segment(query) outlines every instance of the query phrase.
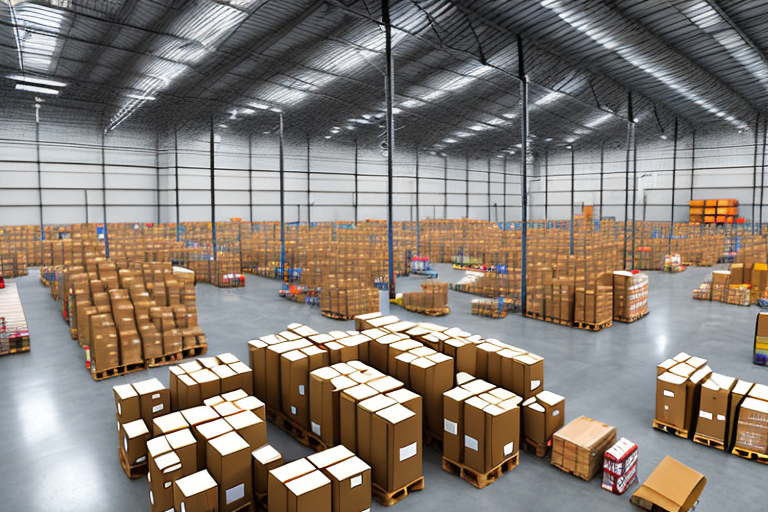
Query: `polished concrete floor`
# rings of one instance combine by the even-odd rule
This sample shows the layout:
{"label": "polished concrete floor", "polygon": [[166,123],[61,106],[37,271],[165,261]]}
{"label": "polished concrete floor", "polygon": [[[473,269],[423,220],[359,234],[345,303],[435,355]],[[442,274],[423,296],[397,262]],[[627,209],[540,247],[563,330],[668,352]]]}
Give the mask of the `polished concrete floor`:
{"label": "polished concrete floor", "polygon": [[[768,467],[653,430],[656,364],[682,351],[708,359],[714,371],[756,382],[768,383],[768,369],[751,365],[751,342],[757,309],[691,300],[691,292],[708,274],[708,269],[690,269],[679,275],[651,273],[650,316],[632,325],[617,324],[598,334],[515,316],[497,320],[472,317],[468,311],[472,296],[451,292],[452,314],[437,321],[521,347],[545,357],[545,388],[566,396],[566,421],[584,415],[616,426],[619,434],[640,446],[639,477],[643,480],[667,454],[704,474],[708,480],[698,511],[765,511],[762,498]],[[156,377],[168,384],[168,368],[157,368],[95,383],[85,369],[83,353],[69,336],[68,328],[35,271],[18,281],[32,340],[32,353],[0,357],[0,511],[61,511],[96,512],[149,511],[147,480],[127,480],[119,464],[111,386]],[[395,506],[400,512],[437,510],[590,511],[640,510],[629,503],[629,495],[615,496],[601,489],[599,477],[588,483],[549,466],[548,461],[522,453],[518,467],[488,488],[479,490],[441,470],[439,453],[427,447],[424,454],[425,489]],[[322,331],[353,328],[351,322],[339,322],[322,317],[318,309],[277,299],[278,282],[248,275],[246,289],[224,290],[207,285],[198,286],[199,319],[209,341],[210,355],[230,351],[247,362],[246,341],[284,329],[287,324],[298,321]],[[307,455],[309,451],[270,424],[268,439],[289,461]],[[416,290],[421,279],[413,277],[399,281],[400,291]],[[441,280],[457,280],[462,274],[443,264]],[[405,319],[422,321],[426,318],[393,307],[393,313]]]}

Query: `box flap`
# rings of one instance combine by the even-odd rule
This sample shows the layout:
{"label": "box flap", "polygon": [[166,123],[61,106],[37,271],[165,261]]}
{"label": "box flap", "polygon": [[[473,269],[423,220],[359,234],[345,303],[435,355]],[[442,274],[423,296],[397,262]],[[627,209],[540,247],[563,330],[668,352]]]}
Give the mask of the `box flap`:
{"label": "box flap", "polygon": [[706,477],[670,457],[666,456],[635,494],[666,510],[674,512],[681,511],[688,511],[698,499],[706,483]]}

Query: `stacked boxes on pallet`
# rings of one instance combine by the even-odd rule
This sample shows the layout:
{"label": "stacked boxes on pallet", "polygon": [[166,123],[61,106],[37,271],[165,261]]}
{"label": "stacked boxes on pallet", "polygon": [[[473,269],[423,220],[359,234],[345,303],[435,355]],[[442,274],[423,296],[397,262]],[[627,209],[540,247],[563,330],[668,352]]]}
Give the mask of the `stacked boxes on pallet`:
{"label": "stacked boxes on pallet", "polygon": [[736,222],[738,217],[738,208],[739,204],[738,200],[732,199],[709,199],[705,200],[691,200],[689,205],[690,207],[689,218],[691,223],[726,224],[732,224]]}
{"label": "stacked boxes on pallet", "polygon": [[559,430],[553,435],[551,464],[569,473],[588,481],[603,470],[603,460],[605,452],[616,443],[616,428],[581,416]]}
{"label": "stacked boxes on pallet", "polygon": [[613,273],[613,311],[614,319],[625,322],[631,322],[643,317],[648,313],[649,280],[647,274],[622,271],[617,271]]}
{"label": "stacked boxes on pallet", "polygon": [[0,289],[0,334],[0,356],[22,352],[26,352],[30,350],[30,339],[26,319],[16,283],[13,281],[5,282],[5,287]]}
{"label": "stacked boxes on pallet", "polygon": [[399,294],[398,295],[402,302],[402,307],[407,310],[422,313],[429,314],[434,316],[447,314],[448,298],[448,283],[441,283],[431,280],[421,284],[422,291]]}

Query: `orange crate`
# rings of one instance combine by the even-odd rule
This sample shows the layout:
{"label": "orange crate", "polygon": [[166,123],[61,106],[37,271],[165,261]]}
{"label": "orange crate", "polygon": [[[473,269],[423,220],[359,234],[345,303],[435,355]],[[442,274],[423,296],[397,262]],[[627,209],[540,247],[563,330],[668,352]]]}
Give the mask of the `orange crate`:
{"label": "orange crate", "polygon": [[722,215],[718,215],[717,217],[716,215],[716,223],[725,223],[726,221],[726,216]]}
{"label": "orange crate", "polygon": [[690,215],[702,215],[704,212],[704,208],[698,207],[691,207],[690,210]]}
{"label": "orange crate", "polygon": [[738,201],[734,199],[719,199],[717,203],[718,208],[719,207],[729,207],[738,206]]}
{"label": "orange crate", "polygon": [[704,207],[705,205],[705,201],[703,200],[692,200],[689,202],[689,206],[692,207]]}
{"label": "orange crate", "polygon": [[714,223],[715,221],[715,216],[708,215],[704,217],[704,222],[707,223]]}
{"label": "orange crate", "polygon": [[708,207],[716,207],[717,205],[717,201],[715,198],[714,200],[710,199],[711,200],[705,200],[705,206]]}
{"label": "orange crate", "polygon": [[704,212],[706,216],[707,215],[716,215],[717,213],[717,208],[705,208]]}

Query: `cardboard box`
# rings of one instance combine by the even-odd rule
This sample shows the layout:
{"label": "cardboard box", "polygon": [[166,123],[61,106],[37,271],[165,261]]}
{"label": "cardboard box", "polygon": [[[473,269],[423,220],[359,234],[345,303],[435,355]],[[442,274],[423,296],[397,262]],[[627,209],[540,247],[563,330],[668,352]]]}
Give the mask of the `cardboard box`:
{"label": "cardboard box", "polygon": [[182,410],[203,405],[203,401],[201,397],[201,391],[200,384],[189,375],[185,374],[178,376],[176,384],[176,395],[177,409]]}
{"label": "cardboard box", "polygon": [[341,393],[340,406],[339,410],[340,426],[340,440],[343,445],[354,452],[357,452],[357,404],[378,394],[376,390],[364,384],[344,389]]}
{"label": "cardboard box", "polygon": [[453,369],[453,359],[442,354],[414,360],[411,364],[410,380],[413,391],[422,396],[425,413],[424,414],[426,428],[433,433],[440,433],[443,429],[443,393],[449,390],[453,385],[454,374]]}
{"label": "cardboard box", "polygon": [[193,432],[197,440],[197,454],[198,470],[207,467],[206,460],[208,449],[208,445],[213,439],[234,431],[233,427],[223,419],[219,418],[193,427]]}
{"label": "cardboard box", "polygon": [[385,394],[394,391],[403,387],[403,383],[390,376],[385,376],[380,378],[369,381],[367,385],[380,393]]}
{"label": "cardboard box", "polygon": [[321,472],[317,470],[286,483],[287,492],[288,512],[331,512],[332,508],[332,489],[330,479]]}
{"label": "cardboard box", "polygon": [[[372,429],[372,422],[373,416],[376,412],[387,408],[398,403],[397,400],[386,395],[378,394],[374,396],[359,402],[356,409],[357,441],[357,448],[356,453],[362,460],[370,464],[371,463]],[[421,412],[419,410],[419,418]]]}
{"label": "cardboard box", "polygon": [[190,429],[185,429],[165,435],[165,438],[169,446],[176,453],[180,460],[182,465],[182,472],[183,476],[187,476],[197,472],[197,442]]}
{"label": "cardboard box", "polygon": [[220,390],[217,394],[230,392],[241,388],[241,381],[240,377],[230,366],[224,365],[217,365],[210,369],[220,379]]}
{"label": "cardboard box", "polygon": [[150,501],[153,511],[166,511],[173,507],[174,500],[173,489],[173,482],[183,477],[182,466],[180,459],[175,452],[171,451],[150,459],[150,470],[149,474],[150,488]]}
{"label": "cardboard box", "polygon": [[548,391],[542,391],[537,395],[528,399],[522,403],[522,434],[532,443],[541,446],[549,446],[553,434],[564,426],[564,418],[565,398]]}
{"label": "cardboard box", "polygon": [[355,456],[355,454],[345,447],[340,445],[311,455],[306,457],[318,470],[325,470],[326,468]]}
{"label": "cardboard box", "polygon": [[230,432],[211,440],[208,444],[206,452],[206,465],[212,476],[219,486],[219,512],[231,512],[250,502],[252,494],[251,451],[247,442],[235,432]]}
{"label": "cardboard box", "polygon": [[221,394],[221,383],[218,376],[208,368],[205,368],[190,374],[190,377],[196,381],[200,388],[200,393],[201,401]]}
{"label": "cardboard box", "polygon": [[537,394],[543,389],[544,369],[544,359],[534,354],[527,354],[518,356],[513,359],[513,385],[510,391],[523,398],[527,399]]}
{"label": "cardboard box", "polygon": [[156,417],[153,421],[153,437],[164,435],[189,428],[190,427],[180,412],[173,412],[175,413],[170,413],[163,416]]}
{"label": "cardboard box", "polygon": [[218,487],[215,481],[207,470],[201,471],[174,481],[173,486],[174,506],[174,510],[178,511],[183,510],[187,512],[216,512],[218,505]]}
{"label": "cardboard box", "polygon": [[256,398],[252,396],[249,396],[233,402],[235,406],[242,410],[248,410],[252,412],[258,416],[262,421],[266,421],[266,407],[261,401]]}
{"label": "cardboard box", "polygon": [[122,424],[129,423],[142,418],[139,397],[134,388],[129,384],[113,386],[113,391],[118,419]]}
{"label": "cardboard box", "polygon": [[268,346],[265,342],[258,340],[252,340],[248,342],[249,356],[249,362],[252,370],[253,384],[253,394],[262,401],[266,401],[266,391],[267,387],[266,380],[266,351]]}
{"label": "cardboard box", "polygon": [[121,447],[130,466],[136,466],[145,463],[147,459],[147,449],[146,444],[150,437],[150,434],[143,420],[139,419],[122,425],[121,433],[122,441]]}
{"label": "cardboard box", "polygon": [[702,475],[670,457],[666,456],[637,491],[633,495],[630,500],[634,504],[649,511],[655,506],[665,512],[687,512],[695,505],[706,484],[706,478]]}
{"label": "cardboard box", "polygon": [[[248,395],[253,395],[253,385],[254,381],[252,369],[242,362],[239,361],[229,365],[229,368],[236,374],[238,381],[237,388],[243,390]],[[222,394],[226,393],[223,387],[222,389]]]}
{"label": "cardboard box", "polygon": [[444,413],[443,442],[443,456],[459,464],[463,463],[464,429],[464,402],[473,396],[471,392],[461,387],[457,387],[443,393]]}
{"label": "cardboard box", "polygon": [[226,401],[234,403],[251,395],[242,389],[239,389],[234,391],[222,394],[221,397]]}
{"label": "cardboard box", "polygon": [[742,380],[738,380],[731,391],[731,397],[728,415],[728,423],[729,437],[727,441],[726,451],[732,451],[735,443],[737,420],[738,422],[738,412],[741,404],[751,390],[754,384]]}
{"label": "cardboard box", "polygon": [[474,374],[477,362],[477,347],[475,344],[453,338],[443,341],[443,348],[442,352],[451,357],[455,360],[456,372],[465,372],[470,374]]}
{"label": "cardboard box", "polygon": [[281,454],[269,444],[267,444],[252,452],[253,488],[254,495],[266,495],[268,491],[268,486],[269,472],[283,465],[283,459]]}
{"label": "cardboard box", "polygon": [[282,353],[280,360],[281,398],[283,412],[303,428],[309,429],[309,408],[308,385],[309,361],[308,356],[299,350]]}
{"label": "cardboard box", "polygon": [[363,512],[371,508],[371,467],[358,457],[352,457],[344,461],[329,467],[322,472],[331,480],[332,498],[332,512]]}
{"label": "cardboard box", "polygon": [[251,452],[265,445],[267,441],[267,423],[250,411],[243,411],[225,418],[224,419],[232,428],[236,432],[248,443]]}
{"label": "cardboard box", "polygon": [[768,402],[748,396],[744,400],[740,406],[736,428],[735,449],[739,449],[762,454],[768,453]]}
{"label": "cardboard box", "polygon": [[282,369],[281,358],[282,354],[310,346],[312,342],[294,341],[268,346],[266,353],[266,363],[265,367],[266,381],[266,394],[264,402],[267,406],[278,410],[282,410],[281,381],[282,383],[281,370]]}
{"label": "cardboard box", "polygon": [[387,370],[380,370],[383,372],[392,375],[396,374],[396,359],[399,355],[424,346],[421,343],[410,339],[405,339],[396,342],[389,345],[388,350],[388,355]]}
{"label": "cardboard box", "polygon": [[503,348],[491,343],[484,343],[477,345],[476,358],[476,363],[474,375],[480,379],[489,380],[488,371],[488,362],[489,354],[491,353],[500,351]]}
{"label": "cardboard box", "polygon": [[269,512],[288,512],[288,494],[287,483],[300,477],[317,470],[310,462],[305,459],[300,459],[270,471],[268,479]]}
{"label": "cardboard box", "polygon": [[602,470],[604,455],[605,451],[616,443],[616,428],[585,417],[581,417],[574,420],[554,434],[553,439],[551,464],[585,480],[589,481]]}
{"label": "cardboard box", "polygon": [[347,377],[341,375],[333,368],[327,367],[313,371],[310,375],[310,419],[311,431],[316,435],[320,436],[327,445],[336,445],[340,443],[339,405],[341,392],[358,384]]}
{"label": "cardboard box", "polygon": [[388,335],[372,340],[369,345],[369,364],[383,373],[388,373],[389,349],[389,345],[397,342],[403,339],[400,335],[394,334],[388,334]]}
{"label": "cardboard box", "polygon": [[473,395],[477,395],[488,392],[495,388],[496,386],[481,379],[476,379],[460,386],[464,389],[470,391]]}
{"label": "cardboard box", "polygon": [[424,409],[422,397],[416,393],[404,388],[399,389],[388,393],[385,396],[394,400],[416,414],[423,423],[423,413]]}
{"label": "cardboard box", "polygon": [[139,397],[141,412],[141,416],[146,425],[152,425],[155,417],[164,415],[170,412],[170,391],[162,385],[158,379],[154,378],[132,384]]}
{"label": "cardboard box", "polygon": [[410,351],[399,355],[395,359],[395,369],[392,373],[394,377],[403,383],[405,387],[410,387],[410,364],[419,357]]}
{"label": "cardboard box", "polygon": [[222,402],[216,405],[212,406],[215,411],[223,418],[225,418],[242,412],[242,409],[241,409],[233,403],[222,399]]}
{"label": "cardboard box", "polygon": [[372,481],[387,492],[393,492],[410,484],[422,476],[422,427],[416,415],[400,404],[396,404],[390,407],[376,412],[372,419],[372,439],[371,454],[373,473]]}
{"label": "cardboard box", "polygon": [[686,422],[686,412],[687,394],[688,388],[686,384],[687,378],[668,372],[657,377],[656,406],[656,419],[659,421],[680,429],[684,429]]}
{"label": "cardboard box", "polygon": [[725,442],[728,437],[728,414],[730,407],[730,399],[731,391],[736,383],[736,379],[713,373],[702,385],[696,433],[702,435]]}

